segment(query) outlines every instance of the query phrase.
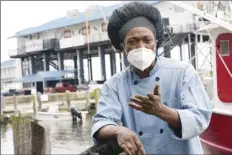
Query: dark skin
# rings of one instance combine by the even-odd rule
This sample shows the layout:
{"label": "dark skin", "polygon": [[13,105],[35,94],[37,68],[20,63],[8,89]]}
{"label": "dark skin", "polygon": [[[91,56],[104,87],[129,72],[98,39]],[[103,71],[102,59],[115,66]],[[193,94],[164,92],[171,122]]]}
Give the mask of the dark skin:
{"label": "dark skin", "polygon": [[[178,113],[173,108],[168,107],[161,103],[161,95],[158,89],[158,85],[155,85],[153,91],[144,96],[138,94],[130,98],[133,103],[129,103],[130,106],[135,109],[143,112],[150,115],[153,115],[168,123],[171,126],[175,128],[180,128],[181,126],[180,119]],[[125,153],[131,155],[136,155],[139,151],[143,155],[145,155],[145,151],[141,142],[138,137],[136,133],[125,127],[112,125],[108,125],[101,128],[98,132],[96,136],[99,139],[104,140],[116,137],[119,145],[124,149]],[[137,27],[130,30],[127,34],[124,40],[124,44],[126,51],[130,51],[137,48],[147,48],[155,51],[156,46],[156,42],[155,37],[152,32],[148,29],[143,27]],[[134,67],[133,69],[137,75],[143,78],[148,77],[150,72],[154,67],[156,63],[154,59],[152,64],[146,70],[142,71]]]}

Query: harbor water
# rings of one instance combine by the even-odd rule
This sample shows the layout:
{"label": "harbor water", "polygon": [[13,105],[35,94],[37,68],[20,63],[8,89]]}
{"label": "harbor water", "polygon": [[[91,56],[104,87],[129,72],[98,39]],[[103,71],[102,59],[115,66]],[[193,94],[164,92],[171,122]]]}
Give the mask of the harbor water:
{"label": "harbor water", "polygon": [[[50,134],[49,136],[51,144],[51,153],[54,154],[78,154],[82,152],[88,148],[93,145],[93,143],[91,139],[91,123],[92,116],[90,115],[85,115],[87,116],[83,118],[83,121],[81,121],[77,120],[77,122],[73,124],[72,121],[42,121],[38,123],[40,124],[48,129]],[[11,124],[6,124],[8,125],[1,125],[1,154],[14,154],[13,139],[13,132]]]}

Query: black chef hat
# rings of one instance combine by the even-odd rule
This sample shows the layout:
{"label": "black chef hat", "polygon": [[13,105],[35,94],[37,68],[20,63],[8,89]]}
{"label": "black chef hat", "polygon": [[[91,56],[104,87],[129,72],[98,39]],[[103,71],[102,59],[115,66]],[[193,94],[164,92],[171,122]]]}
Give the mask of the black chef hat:
{"label": "black chef hat", "polygon": [[145,27],[151,30],[156,37],[156,40],[158,40],[157,46],[159,46],[161,43],[163,39],[164,29],[163,31],[163,26],[160,13],[158,9],[151,5],[146,3],[138,2],[131,2],[115,10],[114,11],[111,16],[109,20],[107,29],[108,31],[108,36],[110,40],[112,45],[117,49],[120,50],[120,44],[124,42],[123,41],[126,35],[129,31],[131,29],[135,27]]}

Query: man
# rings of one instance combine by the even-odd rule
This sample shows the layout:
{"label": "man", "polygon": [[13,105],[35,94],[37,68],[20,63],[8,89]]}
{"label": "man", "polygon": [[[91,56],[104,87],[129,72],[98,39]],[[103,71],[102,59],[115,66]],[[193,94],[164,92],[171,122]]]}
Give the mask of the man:
{"label": "man", "polygon": [[113,46],[118,49],[126,52],[128,60],[131,66],[124,71],[115,75],[105,83],[102,89],[97,112],[93,117],[92,137],[95,143],[114,138],[116,138],[119,145],[128,155],[134,155],[138,153],[145,154],[199,154],[203,153],[199,138],[199,135],[206,129],[209,124],[212,112],[212,106],[209,98],[206,93],[198,75],[192,65],[187,63],[156,56],[155,52],[163,37],[163,28],[160,13],[155,7],[145,3],[133,2],[115,10],[109,20],[108,29],[108,35]]}

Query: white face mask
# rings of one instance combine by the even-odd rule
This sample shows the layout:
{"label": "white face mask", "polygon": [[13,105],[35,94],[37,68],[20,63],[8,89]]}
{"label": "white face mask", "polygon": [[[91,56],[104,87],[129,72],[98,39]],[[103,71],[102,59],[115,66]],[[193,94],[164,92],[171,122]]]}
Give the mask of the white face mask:
{"label": "white face mask", "polygon": [[155,52],[150,49],[144,48],[136,48],[138,49],[134,49],[130,51],[129,52],[127,58],[130,63],[130,64],[139,69],[142,71],[143,71],[149,67],[154,60],[156,56]]}

